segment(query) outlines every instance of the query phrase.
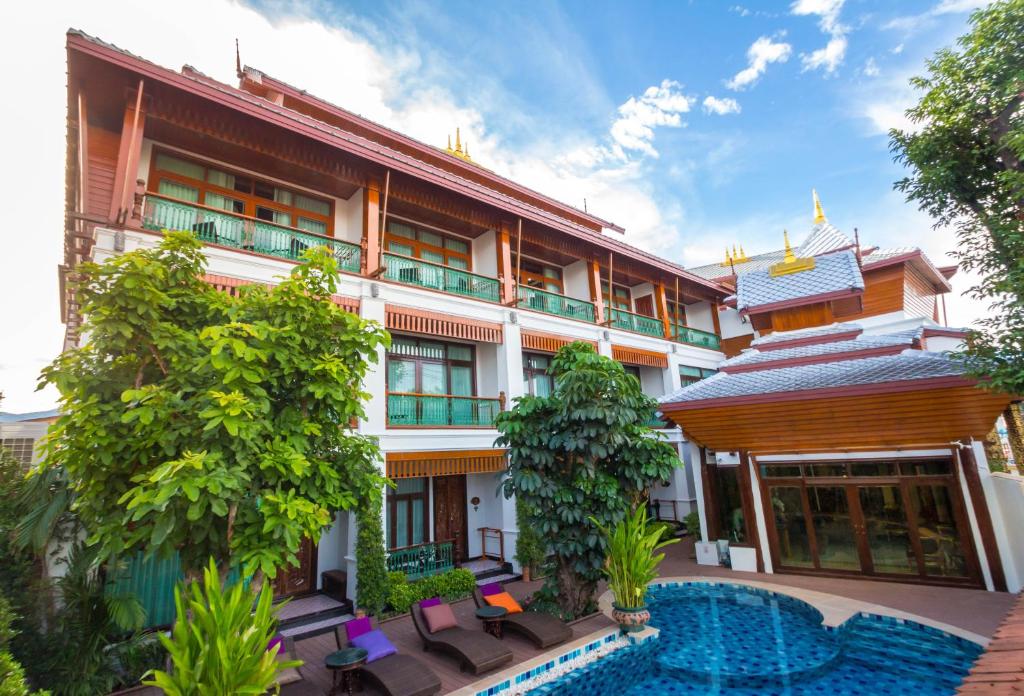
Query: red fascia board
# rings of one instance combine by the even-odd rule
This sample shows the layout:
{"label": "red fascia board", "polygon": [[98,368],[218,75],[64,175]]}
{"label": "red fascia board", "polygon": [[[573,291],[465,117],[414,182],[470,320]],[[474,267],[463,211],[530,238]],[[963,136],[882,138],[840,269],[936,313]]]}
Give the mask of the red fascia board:
{"label": "red fascia board", "polygon": [[[371,131],[381,137],[395,140],[408,147],[413,148],[431,157],[439,157],[445,154],[441,151],[406,135],[370,120],[275,78],[260,69],[246,66],[242,70],[253,70],[260,74],[260,85],[284,95],[327,111],[360,127]],[[485,169],[451,158],[450,165],[455,169],[473,175],[478,175],[513,189],[524,196],[533,197],[564,210],[569,214],[588,220],[598,227],[604,227],[620,232],[626,232],[622,227],[545,195]]]}
{"label": "red fascia board", "polygon": [[759,394],[671,403],[661,403],[658,410],[664,414],[728,406],[736,406],[772,403],[797,402],[830,398],[863,396],[977,385],[977,380],[962,376],[952,376],[915,380],[905,380],[880,383],[774,393]]}
{"label": "red fascia board", "polygon": [[967,336],[968,332],[964,330],[945,327],[925,327],[922,331],[922,338],[937,337],[964,338]]}
{"label": "red fascia board", "polygon": [[836,362],[898,354],[909,348],[908,343],[889,346],[881,346],[864,349],[789,358],[726,366],[721,367],[719,371],[731,374],[753,372],[805,365]]}
{"label": "red fascia board", "polygon": [[513,198],[472,182],[454,179],[455,175],[342,130],[228,86],[188,77],[115,49],[94,42],[77,34],[69,34],[67,38],[68,50],[75,50],[174,87],[347,152],[380,165],[432,183],[583,240],[603,246],[633,260],[681,278],[723,296],[729,293],[716,283],[691,274],[682,268],[549,213],[518,202]]}
{"label": "red fascia board", "polygon": [[855,296],[863,295],[863,288],[851,288],[812,296],[748,307],[740,311],[741,316],[763,313],[839,299]]}
{"label": "red fascia board", "polygon": [[862,329],[859,327],[848,331],[826,334],[822,334],[768,343],[761,345],[754,345],[753,348],[763,352],[768,352],[781,349],[824,343],[831,343],[844,340],[849,340],[854,339],[862,333]]}

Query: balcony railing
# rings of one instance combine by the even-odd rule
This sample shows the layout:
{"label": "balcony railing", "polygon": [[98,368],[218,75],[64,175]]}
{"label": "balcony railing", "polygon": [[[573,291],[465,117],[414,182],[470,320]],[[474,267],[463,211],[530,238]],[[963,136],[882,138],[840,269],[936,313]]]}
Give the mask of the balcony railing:
{"label": "balcony railing", "polygon": [[527,308],[559,316],[593,322],[595,321],[595,309],[593,303],[573,298],[553,292],[527,286],[519,285],[517,291],[520,307]]}
{"label": "balcony railing", "polygon": [[387,396],[387,423],[392,426],[443,426],[486,427],[493,426],[495,417],[503,408],[504,394],[494,398],[390,392]]}
{"label": "balcony railing", "polygon": [[649,418],[645,421],[645,425],[650,428],[655,429],[660,429],[669,427],[669,423],[665,420],[660,417],[655,413]]}
{"label": "balcony railing", "polygon": [[387,565],[388,571],[399,571],[405,573],[408,578],[412,580],[444,572],[454,568],[454,539],[392,549],[388,550]]}
{"label": "balcony railing", "polygon": [[461,295],[491,302],[500,302],[498,279],[478,275],[446,266],[386,252],[383,256],[386,269],[382,277],[387,279],[453,294]]}
{"label": "balcony railing", "polygon": [[662,322],[660,319],[634,313],[619,309],[613,309],[611,312],[611,326],[617,328],[660,338],[664,338],[664,330]]}
{"label": "balcony railing", "polygon": [[716,350],[720,350],[720,337],[713,333],[691,328],[678,324],[674,324],[671,329],[672,333],[671,338],[678,342]]}
{"label": "balcony railing", "polygon": [[361,250],[358,245],[299,229],[279,225],[258,219],[200,205],[176,200],[155,194],[146,194],[143,227],[156,230],[191,231],[202,241],[290,260],[299,260],[302,252],[308,248],[324,244],[332,250],[341,270],[356,273],[360,272]]}

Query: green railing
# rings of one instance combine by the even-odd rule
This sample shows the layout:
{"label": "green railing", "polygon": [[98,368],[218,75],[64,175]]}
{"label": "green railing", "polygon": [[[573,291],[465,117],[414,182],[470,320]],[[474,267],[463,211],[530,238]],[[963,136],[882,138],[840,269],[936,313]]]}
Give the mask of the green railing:
{"label": "green railing", "polygon": [[657,429],[665,428],[669,427],[669,423],[665,420],[661,418],[655,412],[650,418],[645,421],[645,425],[650,428]]}
{"label": "green railing", "polygon": [[143,226],[155,230],[180,230],[191,231],[202,241],[290,260],[299,260],[302,252],[308,248],[323,245],[332,249],[341,270],[356,273],[360,272],[361,252],[359,245],[295,228],[288,227],[195,204],[184,202],[149,193],[146,197]]}
{"label": "green railing", "polygon": [[392,392],[387,395],[387,425],[434,426],[492,426],[496,415],[503,409],[504,393],[497,398],[491,398]]}
{"label": "green railing", "polygon": [[516,293],[519,300],[519,307],[533,309],[538,311],[569,318],[585,320],[591,322],[595,322],[595,309],[593,303],[573,298],[553,292],[527,286],[519,285]]}
{"label": "green railing", "polygon": [[661,319],[646,316],[619,309],[613,309],[611,312],[611,326],[617,328],[652,336],[662,338],[664,337],[664,329]]}
{"label": "green railing", "polygon": [[498,279],[478,275],[465,271],[421,260],[389,253],[384,253],[385,270],[383,277],[387,279],[453,294],[461,295],[491,302],[500,302]]}
{"label": "green railing", "polygon": [[691,328],[675,323],[672,327],[672,339],[678,342],[718,350],[720,349],[720,337],[713,333]]}
{"label": "green railing", "polygon": [[416,579],[440,573],[454,568],[454,540],[449,540],[433,543],[428,543],[388,550],[387,567],[388,571],[397,571],[405,573],[410,580]]}

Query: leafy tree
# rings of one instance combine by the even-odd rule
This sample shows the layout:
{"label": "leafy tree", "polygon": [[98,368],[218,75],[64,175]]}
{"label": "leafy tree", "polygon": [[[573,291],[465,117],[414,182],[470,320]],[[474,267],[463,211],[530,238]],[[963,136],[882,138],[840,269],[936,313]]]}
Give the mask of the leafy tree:
{"label": "leafy tree", "polygon": [[980,322],[980,331],[972,336],[965,356],[973,373],[989,378],[988,387],[1019,394],[1024,386],[1024,162],[1024,0],[1003,0],[971,15],[971,31],[958,39],[958,49],[941,49],[927,64],[928,75],[912,79],[911,84],[924,92],[918,104],[907,112],[915,128],[891,131],[891,148],[898,161],[912,168],[911,175],[897,182],[895,187],[936,219],[936,225],[954,225],[960,241],[958,257],[963,268],[980,271],[983,280],[972,290],[975,296],[992,300],[993,317]]}
{"label": "leafy tree", "polygon": [[210,557],[216,558],[221,574],[238,564],[260,584],[262,573],[274,578],[277,568],[297,564],[296,553],[304,536],[316,541],[338,510],[351,509],[385,484],[374,464],[380,455],[376,442],[353,432],[349,424],[363,415],[362,381],[368,365],[388,338],[381,327],[342,310],[331,299],[337,288],[337,263],[326,248],[307,249],[303,262],[275,287],[247,286],[236,297],[215,290],[203,280],[205,265],[201,244],[188,232],[170,232],[156,249],[129,252],[99,264],[83,264],[78,289],[87,343],[64,353],[44,370],[44,381],[58,386],[62,413],[46,442],[43,470],[64,466],[75,494],[74,507],[98,552],[97,563],[142,550],[166,557],[178,551],[187,574],[193,578]]}
{"label": "leafy tree", "polygon": [[529,523],[554,555],[554,573],[548,577],[547,593],[555,597],[560,613],[566,617],[581,616],[592,604],[606,554],[606,542],[597,525],[614,526],[630,511],[645,500],[650,486],[668,480],[680,462],[674,449],[645,425],[658,404],[643,393],[638,382],[618,362],[598,355],[590,345],[578,342],[562,348],[555,356],[550,369],[555,378],[555,389],[549,397],[519,397],[511,411],[499,414],[495,424],[501,434],[495,444],[509,448],[509,465],[503,491],[508,498],[513,494],[527,506]]}

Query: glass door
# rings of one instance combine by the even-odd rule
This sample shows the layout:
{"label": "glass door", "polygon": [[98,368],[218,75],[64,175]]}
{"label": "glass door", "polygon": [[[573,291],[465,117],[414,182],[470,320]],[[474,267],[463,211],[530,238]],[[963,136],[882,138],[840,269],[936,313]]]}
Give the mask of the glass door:
{"label": "glass door", "polygon": [[850,571],[860,571],[862,567],[861,549],[858,536],[860,526],[855,506],[850,499],[848,486],[813,485],[806,488],[806,493],[810,509],[810,517],[817,548],[818,567],[827,570]]}
{"label": "glass door", "polygon": [[908,575],[918,573],[918,565],[904,498],[899,485],[858,486],[858,495],[863,518],[865,542],[869,550],[871,565],[867,572]]}

